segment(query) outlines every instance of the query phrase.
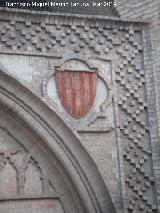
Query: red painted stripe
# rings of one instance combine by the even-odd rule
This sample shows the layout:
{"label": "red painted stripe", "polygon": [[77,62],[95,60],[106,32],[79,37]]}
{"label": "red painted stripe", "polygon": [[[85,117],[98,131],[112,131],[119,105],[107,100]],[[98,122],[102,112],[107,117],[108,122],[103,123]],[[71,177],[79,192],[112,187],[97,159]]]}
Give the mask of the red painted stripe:
{"label": "red painted stripe", "polygon": [[96,75],[93,73],[85,72],[75,72],[63,71],[59,71],[57,81],[58,79],[58,87],[61,99],[61,101],[64,107],[71,115],[72,116],[76,118],[83,117],[89,110],[93,104],[94,103],[96,87]]}
{"label": "red painted stripe", "polygon": [[84,80],[84,76],[83,72],[80,72],[79,77],[80,75],[80,89],[81,103],[80,113],[80,117],[83,117],[85,113],[85,103],[86,105],[85,100],[85,87]]}
{"label": "red painted stripe", "polygon": [[70,85],[68,74],[69,73],[65,71],[65,75],[63,76],[65,76],[66,86],[65,84],[66,89],[65,87],[66,92],[65,96],[66,102],[66,107],[65,105],[67,112],[71,113],[70,112],[71,108],[69,101],[69,98],[68,91],[69,93],[68,88],[69,83]]}
{"label": "red painted stripe", "polygon": [[85,113],[88,112],[89,104],[90,96],[89,83],[89,76],[87,72],[85,74],[85,79],[86,77],[85,82],[85,103],[86,101],[85,106]]}
{"label": "red painted stripe", "polygon": [[77,118],[81,117],[80,116],[81,105],[82,103],[81,104],[82,100],[81,102],[80,86],[80,73],[82,72],[76,72],[76,83],[75,81],[76,85],[76,102],[77,114]]}
{"label": "red painted stripe", "polygon": [[71,73],[72,79],[72,115],[73,117],[77,117],[77,103],[76,102],[77,98],[76,95],[77,97],[76,88],[76,73]]}
{"label": "red painted stripe", "polygon": [[88,73],[89,77],[89,98],[90,96],[89,101],[89,106],[91,107],[93,105],[95,93],[94,90],[94,77],[95,77],[93,73]]}

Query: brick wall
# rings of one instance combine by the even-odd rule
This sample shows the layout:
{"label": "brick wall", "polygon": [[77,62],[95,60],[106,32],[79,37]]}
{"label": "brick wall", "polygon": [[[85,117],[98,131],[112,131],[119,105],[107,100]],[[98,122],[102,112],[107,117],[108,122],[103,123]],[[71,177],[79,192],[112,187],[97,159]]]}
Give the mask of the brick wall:
{"label": "brick wall", "polygon": [[[160,209],[160,142],[159,138],[160,134],[160,11],[160,1],[158,0],[150,1],[152,0],[146,0],[142,1],[136,0],[118,0],[117,5],[117,9],[119,13],[122,18],[133,19],[138,19],[143,20],[149,22],[150,34],[147,39],[151,39],[151,45],[150,49],[152,53],[150,58],[145,56],[145,65],[147,72],[146,78],[147,84],[147,91],[149,106],[149,114],[151,137],[151,143],[152,153],[154,172],[156,180],[156,185],[159,209]],[[153,75],[151,74],[153,69]]]}

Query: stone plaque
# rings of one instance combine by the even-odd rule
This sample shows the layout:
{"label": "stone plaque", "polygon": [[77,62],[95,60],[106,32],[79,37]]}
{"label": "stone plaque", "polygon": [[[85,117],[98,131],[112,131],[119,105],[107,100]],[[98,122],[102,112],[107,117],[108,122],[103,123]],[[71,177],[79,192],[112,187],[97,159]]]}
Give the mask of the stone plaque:
{"label": "stone plaque", "polygon": [[58,199],[31,199],[27,200],[23,200],[5,201],[1,201],[0,204],[0,212],[7,213],[64,213],[63,209]]}
{"label": "stone plaque", "polygon": [[73,117],[77,119],[83,117],[89,112],[93,105],[95,100],[96,92],[97,78],[97,74],[95,69],[90,69],[90,67],[86,66],[84,63],[77,60],[72,60],[65,62],[61,67],[57,69],[56,74],[56,78],[58,93],[60,97],[61,102],[66,111]]}

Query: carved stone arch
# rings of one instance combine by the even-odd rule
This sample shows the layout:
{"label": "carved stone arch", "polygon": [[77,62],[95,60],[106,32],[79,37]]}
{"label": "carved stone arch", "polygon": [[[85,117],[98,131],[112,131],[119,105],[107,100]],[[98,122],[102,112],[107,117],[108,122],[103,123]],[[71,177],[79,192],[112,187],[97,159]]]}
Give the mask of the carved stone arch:
{"label": "carved stone arch", "polygon": [[[7,74],[5,70],[0,69],[0,114],[1,118],[0,125],[1,129],[5,130],[9,136],[19,143],[20,143],[24,150],[30,155],[34,157],[40,167],[42,166],[42,170],[45,170],[43,180],[47,180],[55,193],[57,193],[58,199],[60,199],[64,208],[64,212],[71,213],[81,212],[96,213],[112,213],[116,211],[110,196],[94,162],[81,144],[79,140],[68,126],[59,118],[57,114],[48,108],[48,106],[30,91],[15,79]],[[49,180],[47,179],[49,175]]]}
{"label": "carved stone arch", "polygon": [[58,61],[55,67],[57,69],[58,69],[63,65],[68,62],[70,62],[75,61],[80,62],[85,65],[86,65],[87,69],[93,70],[95,71],[98,69],[90,62],[92,61],[88,60],[88,58],[81,56],[82,57],[78,56],[77,58],[76,54],[72,54],[68,56],[64,56],[61,60]]}

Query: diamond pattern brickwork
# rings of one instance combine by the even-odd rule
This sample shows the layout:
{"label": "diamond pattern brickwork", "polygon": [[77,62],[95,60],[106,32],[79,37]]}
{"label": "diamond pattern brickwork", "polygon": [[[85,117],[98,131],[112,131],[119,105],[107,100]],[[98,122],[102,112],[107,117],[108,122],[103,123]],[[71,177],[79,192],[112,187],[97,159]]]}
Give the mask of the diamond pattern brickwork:
{"label": "diamond pattern brickwork", "polygon": [[119,56],[120,63],[116,71],[116,79],[118,90],[118,105],[120,120],[120,127],[121,138],[123,153],[124,167],[125,173],[125,182],[127,190],[128,206],[128,212],[135,212],[133,213],[142,212],[148,213],[151,212],[157,212],[157,208],[155,204],[154,191],[154,179],[152,169],[152,165],[150,145],[149,126],[148,122],[147,107],[147,100],[145,90],[145,73],[143,69],[142,51],[142,47],[140,44],[141,39],[141,35],[139,33],[139,39],[136,32],[135,33],[133,29],[124,34],[123,40],[123,44],[117,52]]}
{"label": "diamond pattern brickwork", "polygon": [[[110,55],[113,51],[115,49],[123,43],[124,43],[125,38],[119,38],[116,34],[121,34],[120,30],[108,23],[107,24],[103,23],[101,27],[98,22],[93,22],[89,23],[75,21],[70,22],[65,21],[59,22],[55,20],[55,23],[51,24],[41,23],[34,23],[27,21],[23,22],[9,21],[0,21],[0,51],[8,52],[11,53],[15,52],[27,54],[38,55],[48,55],[59,54],[61,55],[71,50],[78,54],[87,55],[99,55],[103,56]],[[124,62],[128,60],[130,61],[135,56],[136,52],[134,52],[130,55],[128,55]],[[129,36],[129,33],[124,36]],[[135,42],[133,45],[137,45]],[[123,57],[125,58],[125,54]]]}
{"label": "diamond pattern brickwork", "polygon": [[0,52],[34,55],[43,55],[47,56],[60,55],[60,59],[67,52],[72,51],[80,55],[94,56],[109,59],[113,65],[118,61],[118,65],[115,71],[116,75],[116,84],[118,91],[118,105],[119,119],[120,123],[119,128],[121,136],[122,155],[123,155],[125,185],[127,196],[127,212],[137,213],[141,212],[146,213],[153,213],[157,211],[154,193],[154,180],[153,175],[150,142],[149,127],[147,109],[147,100],[145,90],[145,72],[143,66],[143,54],[141,30],[136,25],[135,27],[123,24],[118,24],[116,25],[111,22],[101,22],[78,20],[67,21],[67,18],[59,20],[55,18],[55,22],[51,24],[43,23],[34,23],[27,21],[23,22],[9,21],[11,22],[3,21],[0,22]]}

